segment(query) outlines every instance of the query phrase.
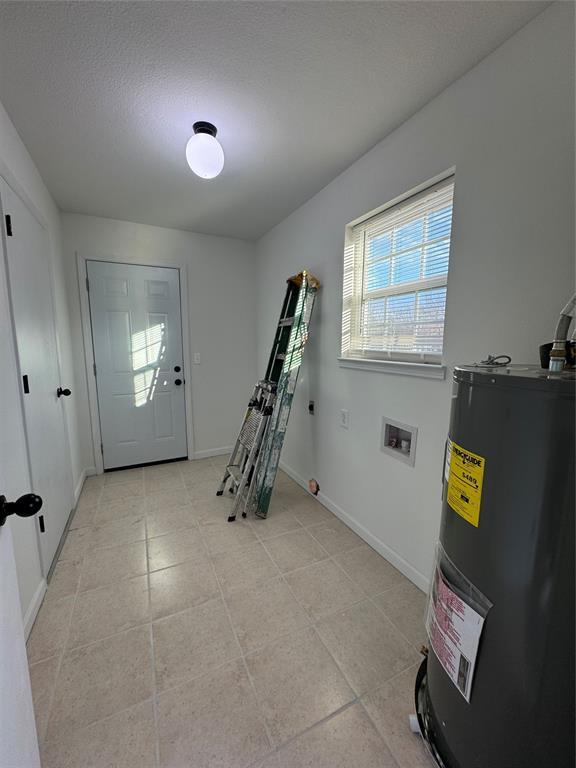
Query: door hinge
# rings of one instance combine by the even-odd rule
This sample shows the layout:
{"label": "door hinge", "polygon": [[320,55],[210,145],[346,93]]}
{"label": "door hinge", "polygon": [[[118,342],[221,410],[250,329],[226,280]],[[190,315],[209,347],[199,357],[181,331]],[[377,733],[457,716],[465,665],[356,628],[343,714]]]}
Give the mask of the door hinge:
{"label": "door hinge", "polygon": [[23,387],[25,395],[30,393],[28,375],[24,375],[22,376],[23,382]]}
{"label": "door hinge", "polygon": [[93,364],[93,373],[96,378],[97,375],[97,367],[95,361]]}
{"label": "door hinge", "polygon": [[101,453],[103,456],[103,443],[100,444]]}
{"label": "door hinge", "polygon": [[41,533],[45,533],[45,527],[44,516],[42,515],[41,514],[38,518],[40,530]]}
{"label": "door hinge", "polygon": [[87,276],[85,280],[86,285],[86,289],[88,293],[89,291],[89,279]]}
{"label": "door hinge", "polygon": [[11,217],[11,215],[7,214],[5,216],[6,229],[6,233],[8,237],[14,236],[13,235]]}

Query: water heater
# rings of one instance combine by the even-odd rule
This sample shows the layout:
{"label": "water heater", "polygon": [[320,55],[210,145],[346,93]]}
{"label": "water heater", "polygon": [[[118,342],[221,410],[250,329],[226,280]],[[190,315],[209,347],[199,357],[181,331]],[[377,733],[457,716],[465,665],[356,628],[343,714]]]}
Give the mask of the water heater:
{"label": "water heater", "polygon": [[575,372],[568,370],[556,373],[530,366],[509,366],[488,368],[460,367],[454,373],[450,427],[443,477],[443,514],[434,577],[428,608],[429,652],[417,676],[416,705],[421,732],[439,767],[456,768],[574,768],[574,636],[575,616],[574,523],[574,416]]}

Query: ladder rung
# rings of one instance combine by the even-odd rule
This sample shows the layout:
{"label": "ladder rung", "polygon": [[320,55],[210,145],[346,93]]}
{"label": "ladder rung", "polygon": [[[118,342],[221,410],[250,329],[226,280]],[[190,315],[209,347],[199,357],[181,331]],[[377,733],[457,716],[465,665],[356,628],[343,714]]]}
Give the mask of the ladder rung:
{"label": "ladder rung", "polygon": [[285,360],[286,356],[285,354],[277,354],[275,357],[276,360]]}
{"label": "ladder rung", "polygon": [[241,479],[243,473],[238,465],[232,465],[227,467],[227,470],[237,484]]}
{"label": "ladder rung", "polygon": [[279,321],[279,326],[289,326],[293,325],[295,317],[289,317],[283,319]]}

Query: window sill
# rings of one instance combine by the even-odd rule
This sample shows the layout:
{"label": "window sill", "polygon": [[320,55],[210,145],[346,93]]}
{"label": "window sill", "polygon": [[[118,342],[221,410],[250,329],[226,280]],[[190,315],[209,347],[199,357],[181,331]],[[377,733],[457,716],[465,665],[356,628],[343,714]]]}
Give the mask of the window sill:
{"label": "window sill", "polygon": [[382,373],[411,376],[441,380],[444,380],[446,376],[446,366],[441,364],[435,364],[411,362],[405,362],[374,359],[348,358],[338,358],[339,366],[343,368],[347,368]]}

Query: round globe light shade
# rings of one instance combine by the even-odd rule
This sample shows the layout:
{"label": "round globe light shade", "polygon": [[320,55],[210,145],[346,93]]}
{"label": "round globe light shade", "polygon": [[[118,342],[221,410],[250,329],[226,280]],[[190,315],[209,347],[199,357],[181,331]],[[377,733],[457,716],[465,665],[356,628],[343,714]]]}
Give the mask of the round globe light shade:
{"label": "round globe light shade", "polygon": [[210,179],[214,178],[220,174],[224,165],[224,155],[222,147],[215,137],[207,133],[196,133],[189,140],[186,147],[186,158],[189,166],[194,173],[201,178],[206,179]]}

